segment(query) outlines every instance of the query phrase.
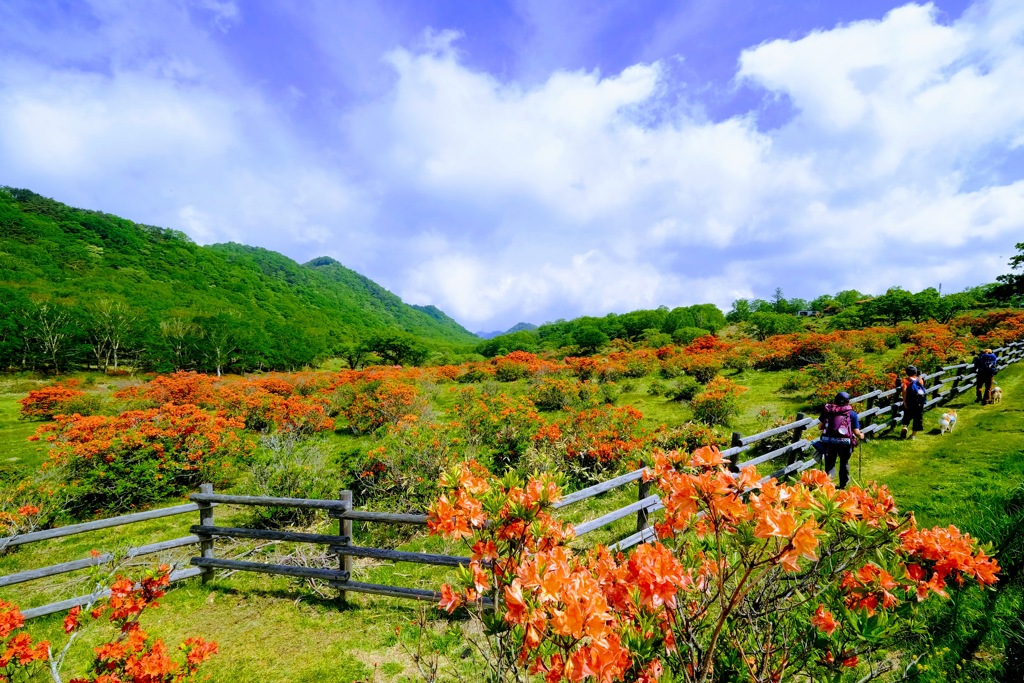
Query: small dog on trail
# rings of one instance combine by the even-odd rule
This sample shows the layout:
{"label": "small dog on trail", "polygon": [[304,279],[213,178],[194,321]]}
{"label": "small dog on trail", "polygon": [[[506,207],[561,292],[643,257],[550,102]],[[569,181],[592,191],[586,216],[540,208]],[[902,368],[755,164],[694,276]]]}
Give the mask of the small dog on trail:
{"label": "small dog on trail", "polygon": [[952,410],[945,413],[940,417],[939,421],[940,435],[948,432],[952,432],[955,426],[957,419],[957,412]]}
{"label": "small dog on trail", "polygon": [[991,391],[991,404],[999,403],[1002,399],[1002,389],[998,386],[994,386]]}

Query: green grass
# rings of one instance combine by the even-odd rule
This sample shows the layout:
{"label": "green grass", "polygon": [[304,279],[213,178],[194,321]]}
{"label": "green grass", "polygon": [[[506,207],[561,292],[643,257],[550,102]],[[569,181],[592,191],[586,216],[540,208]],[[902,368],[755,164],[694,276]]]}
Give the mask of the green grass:
{"label": "green grass", "polygon": [[[316,597],[303,583],[284,578],[238,573],[202,585],[197,579],[182,583],[166,596],[161,607],[146,616],[146,629],[173,644],[193,634],[216,640],[222,652],[204,669],[212,681],[293,681],[344,682],[368,679],[376,672],[376,681],[417,680],[415,664],[407,650],[416,648],[414,623],[425,606],[409,601],[351,594],[347,605]],[[853,478],[873,479],[889,484],[901,508],[915,510],[920,525],[956,524],[983,540],[992,540],[995,531],[987,521],[1012,489],[1024,480],[1024,368],[1017,364],[998,376],[1007,398],[999,406],[974,406],[971,391],[949,405],[959,411],[959,422],[953,435],[930,434],[941,412],[935,409],[926,415],[926,431],[913,441],[902,441],[889,434],[862,446],[863,474],[854,456]],[[187,515],[27,546],[0,559],[0,574],[86,556],[91,548],[107,550],[131,543],[153,542],[184,534],[195,518]],[[761,429],[756,413],[766,405],[778,416],[791,416],[803,407],[805,397],[779,392],[789,373],[746,372],[734,378],[751,389],[744,397],[744,411],[732,428],[749,434]],[[362,581],[434,589],[452,573],[437,567],[358,560],[353,578]],[[0,394],[0,446],[27,465],[37,466],[42,456],[40,449],[23,441],[37,425],[17,421],[15,393]],[[28,607],[81,592],[84,585],[72,576],[0,590],[0,597]],[[636,381],[634,391],[619,398],[616,405],[635,404],[652,423],[676,424],[689,418],[686,405],[645,394],[649,379]],[[637,488],[633,484],[566,509],[563,516],[567,521],[580,522],[636,500]],[[632,516],[574,542],[575,547],[615,541],[633,530],[636,518]],[[400,545],[401,549],[464,555],[465,549],[435,538],[416,537]],[[991,600],[992,614],[1005,616],[1023,608],[1020,590],[1006,590]],[[60,614],[32,621],[32,632],[60,643]],[[218,507],[216,517],[218,524],[245,524],[245,511]],[[331,441],[339,451],[361,446],[364,440],[336,434]],[[988,634],[978,651],[987,657],[998,657],[999,638]],[[447,617],[431,612],[438,621],[437,643],[446,648]],[[270,561],[276,548],[264,547],[244,559]],[[471,656],[457,663],[468,672],[479,671],[480,663]],[[150,560],[184,560],[186,552]],[[89,653],[80,647],[78,663]]]}

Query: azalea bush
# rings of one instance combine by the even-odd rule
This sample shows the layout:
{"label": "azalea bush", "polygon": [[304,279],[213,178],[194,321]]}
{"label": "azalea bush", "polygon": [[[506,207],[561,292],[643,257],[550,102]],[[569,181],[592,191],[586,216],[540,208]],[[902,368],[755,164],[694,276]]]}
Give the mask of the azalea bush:
{"label": "azalea bush", "polygon": [[522,396],[510,396],[502,392],[490,390],[486,387],[478,392],[469,388],[458,391],[458,399],[451,412],[466,435],[467,442],[489,457],[495,469],[500,470],[516,466],[529,448],[537,431],[544,423],[531,400]]}
{"label": "azalea bush", "polygon": [[[33,642],[31,635],[24,630],[24,617],[14,604],[0,600],[0,682],[24,680],[31,675],[35,681],[44,669],[54,683],[160,683],[185,683],[197,680],[200,666],[219,651],[217,645],[198,637],[189,637],[179,645],[180,661],[174,657],[161,639],[152,637],[142,629],[140,621],[145,611],[157,607],[169,583],[169,568],[165,565],[136,581],[119,575],[110,587],[109,597],[102,601],[71,609],[62,624],[67,639],[59,650],[54,643],[43,641]],[[87,627],[86,615],[94,622],[106,621],[114,628],[114,636],[93,649],[94,655],[85,671],[71,678],[62,672],[66,658],[79,636]]]}
{"label": "azalea bush", "polygon": [[47,467],[59,469],[66,484],[62,490],[67,497],[67,510],[75,515],[92,514],[100,511],[116,513],[151,504],[193,490],[202,482],[223,482],[233,463],[251,452],[253,443],[238,432],[243,423],[225,417],[212,415],[193,405],[168,404],[160,408],[125,412],[115,417],[57,416],[53,423],[42,425],[31,439],[44,439],[51,447]]}
{"label": "azalea bush", "polygon": [[863,682],[893,670],[910,671],[921,658],[912,648],[925,626],[917,607],[923,602],[944,597],[969,581],[984,586],[994,585],[999,567],[973,539],[954,528],[919,529],[911,514],[901,514],[884,485],[838,490],[823,471],[806,471],[797,483],[760,482],[753,467],[732,476],[717,449],[708,447],[687,456],[675,452],[660,454],[645,476],[657,486],[666,512],[655,526],[658,541],[616,555],[600,546],[579,555],[568,548],[573,528],[552,516],[552,507],[560,498],[560,481],[546,474],[524,482],[510,475],[496,480],[471,462],[447,473],[440,482],[444,492],[430,509],[428,524],[431,533],[466,542],[472,559],[454,584],[442,587],[440,606],[451,612],[465,605],[480,622],[488,643],[478,649],[486,654],[492,681],[513,681],[538,673],[548,683],[563,681],[678,681],[697,682],[743,680],[758,683],[805,680],[838,681],[846,670]]}
{"label": "azalea bush", "polygon": [[703,391],[692,398],[690,403],[695,419],[703,423],[711,426],[728,424],[731,419],[739,413],[739,397],[748,389],[724,377],[715,377]]}
{"label": "azalea bush", "polygon": [[20,407],[20,416],[25,419],[36,419],[49,420],[59,414],[66,414],[74,411],[69,409],[72,404],[86,395],[83,391],[76,388],[74,382],[66,382],[44,387],[30,391],[27,396],[19,400]]}
{"label": "azalea bush", "polygon": [[528,465],[535,470],[555,470],[566,473],[575,484],[586,485],[593,483],[608,473],[620,469],[623,465],[636,463],[650,440],[650,434],[642,425],[643,414],[631,406],[616,407],[606,406],[569,412],[562,418],[540,428],[535,435]]}

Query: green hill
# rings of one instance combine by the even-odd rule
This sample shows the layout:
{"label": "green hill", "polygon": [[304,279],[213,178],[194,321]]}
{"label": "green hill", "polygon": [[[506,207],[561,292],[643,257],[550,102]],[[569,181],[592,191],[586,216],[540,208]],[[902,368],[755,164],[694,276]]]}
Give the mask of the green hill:
{"label": "green hill", "polygon": [[411,334],[436,349],[469,344],[480,340],[434,306],[410,306],[381,286],[326,256],[301,265],[277,252],[231,243],[198,247],[182,232],[140,224],[104,213],[73,208],[26,190],[0,187],[0,367],[68,366],[88,362],[102,366],[111,330],[121,324],[120,358],[155,369],[178,367],[249,369],[299,367],[376,335]]}

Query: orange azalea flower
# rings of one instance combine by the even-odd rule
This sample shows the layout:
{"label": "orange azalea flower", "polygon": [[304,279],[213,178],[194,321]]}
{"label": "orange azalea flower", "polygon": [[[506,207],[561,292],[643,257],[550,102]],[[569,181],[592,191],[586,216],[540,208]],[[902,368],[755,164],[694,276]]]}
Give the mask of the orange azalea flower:
{"label": "orange azalea flower", "polygon": [[814,616],[810,621],[814,626],[828,635],[832,634],[838,625],[831,612],[825,609],[823,604],[819,604]]}

